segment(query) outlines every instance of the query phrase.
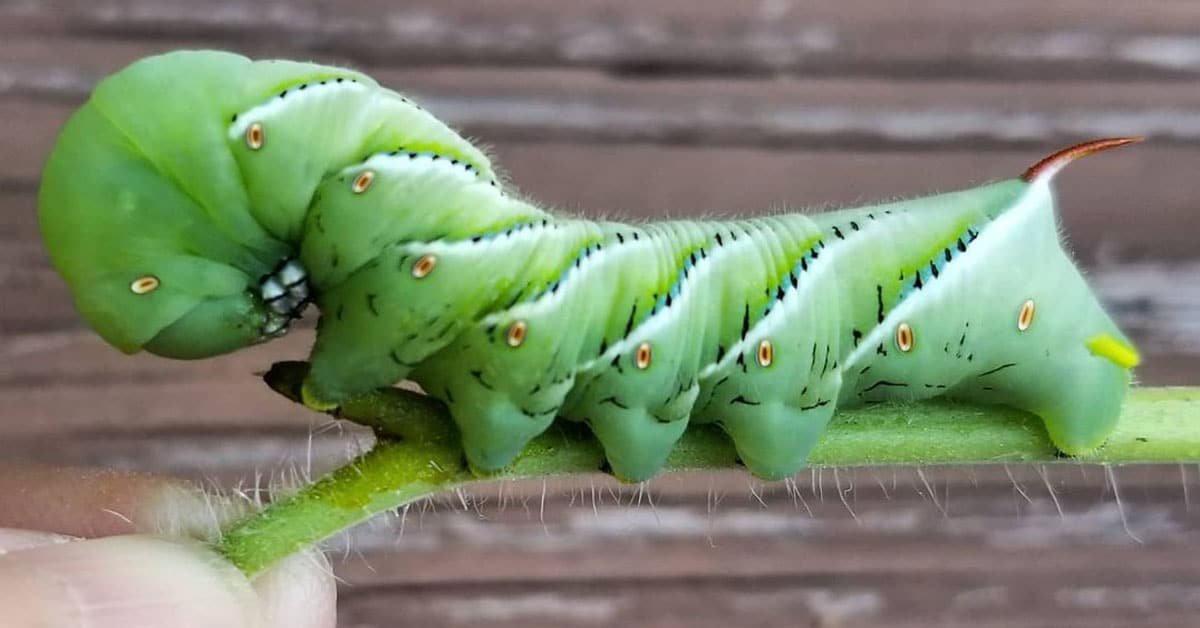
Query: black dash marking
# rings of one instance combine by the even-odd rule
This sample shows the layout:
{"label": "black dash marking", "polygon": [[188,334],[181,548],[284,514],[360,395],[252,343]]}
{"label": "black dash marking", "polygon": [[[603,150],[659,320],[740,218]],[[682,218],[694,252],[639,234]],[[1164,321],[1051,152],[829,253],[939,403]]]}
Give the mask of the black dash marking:
{"label": "black dash marking", "polygon": [[628,411],[629,407],[622,403],[614,396],[610,396],[599,401],[598,404],[609,403],[619,408]]}
{"label": "black dash marking", "polygon": [[717,246],[723,246],[723,241],[720,233],[715,234],[715,240],[717,244]]}
{"label": "black dash marking", "polygon": [[743,320],[742,326],[741,337],[744,340],[749,330],[750,326],[750,314],[749,303],[745,304]]}
{"label": "black dash marking", "polygon": [[859,375],[865,374],[868,371],[872,368],[871,365],[868,365],[861,369]]}
{"label": "black dash marking", "polygon": [[863,336],[863,334],[860,330],[856,329],[852,329],[852,334],[854,346],[857,347]]}
{"label": "black dash marking", "polygon": [[990,375],[1016,365],[1016,363],[1006,363],[978,375],[977,377],[982,377]]}
{"label": "black dash marking", "polygon": [[494,388],[486,382],[483,379],[481,370],[473,370],[468,373],[472,376],[479,382],[481,386],[488,390],[494,390]]}
{"label": "black dash marking", "polygon": [[944,251],[944,258],[946,262],[950,262],[952,259],[952,254],[949,248],[945,248]]}
{"label": "black dash marking", "polygon": [[880,386],[901,387],[908,387],[908,384],[902,383],[893,382],[885,380],[879,380],[861,392],[865,393],[869,392]]}
{"label": "black dash marking", "polygon": [[444,390],[444,398],[446,402],[451,404],[454,403],[454,398],[452,393],[448,386]]}
{"label": "black dash marking", "polygon": [[637,307],[636,302],[632,307],[625,327],[624,336],[626,337],[630,334],[634,324]]}
{"label": "black dash marking", "polygon": [[844,236],[840,230],[837,226],[833,226],[833,232],[835,236],[839,239],[844,239]]}
{"label": "black dash marking", "polygon": [[602,338],[598,354],[601,355],[605,353],[608,347],[607,342],[607,338]]}
{"label": "black dash marking", "polygon": [[966,244],[959,237],[956,244],[957,249],[961,252],[965,252],[967,249]]}
{"label": "black dash marking", "polygon": [[850,226],[852,230],[857,231],[859,230],[859,225],[854,221],[850,221]]}
{"label": "black dash marking", "polygon": [[882,355],[886,357],[887,356],[887,352],[884,347],[883,343],[881,343],[877,346],[876,353]]}
{"label": "black dash marking", "polygon": [[718,345],[716,358],[714,362],[720,362],[725,355],[726,349],[723,345]]}
{"label": "black dash marking", "polygon": [[815,363],[817,348],[815,342],[812,346],[811,358],[810,363],[810,371],[815,368]]}
{"label": "black dash marking", "polygon": [[380,314],[376,306],[377,295],[372,293],[366,295],[367,306],[373,315],[379,316]]}
{"label": "black dash marking", "polygon": [[931,274],[933,278],[937,278],[939,275],[939,271],[935,263],[936,262],[931,261],[929,265]]}
{"label": "black dash marking", "polygon": [[616,368],[619,374],[623,374],[623,369],[620,364],[620,355],[618,354],[612,359],[611,366]]}
{"label": "black dash marking", "polygon": [[730,405],[737,404],[756,406],[760,405],[761,402],[747,400],[743,395],[740,395],[730,401]]}
{"label": "black dash marking", "polygon": [[616,235],[619,243],[623,244],[624,242],[624,236],[619,232],[617,232]]}
{"label": "black dash marking", "polygon": [[802,411],[806,411],[818,408],[826,405],[830,403],[830,400],[822,400],[818,399],[815,403],[807,406],[803,406],[799,409]]}
{"label": "black dash marking", "polygon": [[1148,438],[1144,437],[1137,437],[1136,436],[1135,441],[1143,443],[1149,442]]}
{"label": "black dash marking", "polygon": [[882,286],[877,284],[877,319],[878,323],[882,323],[885,317],[884,312],[884,307],[882,295]]}

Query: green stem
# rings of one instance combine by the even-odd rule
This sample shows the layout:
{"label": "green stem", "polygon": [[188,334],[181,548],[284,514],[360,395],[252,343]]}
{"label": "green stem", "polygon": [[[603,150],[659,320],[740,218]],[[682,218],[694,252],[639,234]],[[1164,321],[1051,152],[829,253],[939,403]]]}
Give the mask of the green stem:
{"label": "green stem", "polygon": [[[380,437],[374,449],[298,492],[228,527],[217,548],[247,574],[256,574],[285,557],[380,513],[446,490],[479,481],[598,472],[605,461],[601,448],[586,429],[569,424],[558,425],[533,441],[513,465],[489,479],[476,478],[465,468],[456,430],[441,403],[413,392],[388,388],[346,401],[339,417],[373,427]],[[1048,463],[1060,461],[1038,418],[1018,410],[941,401],[873,406],[839,412],[810,456],[811,465],[840,467],[889,464],[991,463],[1004,462]],[[1103,447],[1081,459],[1098,463],[1200,461],[1200,388],[1132,389],[1115,433]],[[738,464],[735,450],[720,430],[710,426],[690,427],[668,460],[667,470],[733,468]],[[280,363],[265,378],[274,389],[294,400],[307,367],[302,363]]]}

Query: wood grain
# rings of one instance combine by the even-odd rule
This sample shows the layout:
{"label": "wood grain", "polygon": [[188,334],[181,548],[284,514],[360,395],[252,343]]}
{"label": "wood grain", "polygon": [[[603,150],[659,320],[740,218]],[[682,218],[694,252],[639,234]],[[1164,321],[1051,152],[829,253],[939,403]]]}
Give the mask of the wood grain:
{"label": "wood grain", "polygon": [[[778,208],[826,208],[939,191],[1015,175],[1053,148],[1102,135],[1146,135],[1148,143],[1084,161],[1063,174],[1060,185],[1063,229],[1096,289],[1148,357],[1138,376],[1149,385],[1200,382],[1200,230],[1195,165],[1200,157],[1200,5],[1190,0],[1100,3],[1089,0],[970,2],[951,0],[663,1],[609,0],[413,1],[0,0],[0,460],[126,468],[174,474],[249,495],[285,487],[338,464],[371,444],[368,432],[328,422],[270,394],[254,377],[274,360],[303,357],[312,338],[311,319],[284,340],[216,360],[183,363],[117,353],[84,328],[42,248],[35,213],[39,171],[61,125],[99,78],[142,56],[187,46],[352,65],[413,96],[464,132],[486,143],[513,182],[533,198],[566,211],[637,219],[745,213]],[[643,496],[604,477],[495,485],[364,525],[343,539],[341,619],[344,626],[525,626],[594,625],[714,626],[1192,626],[1200,612],[1200,520],[1190,502],[1200,488],[1195,466],[1100,468],[1068,463],[1049,467],[846,470],[797,477],[803,502],[778,485],[764,486],[739,473],[660,477]]]}

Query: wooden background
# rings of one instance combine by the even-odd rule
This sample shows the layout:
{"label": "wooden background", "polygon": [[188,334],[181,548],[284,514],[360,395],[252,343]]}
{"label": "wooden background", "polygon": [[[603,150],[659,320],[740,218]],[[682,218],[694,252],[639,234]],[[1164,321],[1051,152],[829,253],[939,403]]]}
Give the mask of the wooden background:
{"label": "wooden background", "polygon": [[[595,214],[652,217],[741,212],[784,205],[831,206],[950,189],[1015,174],[1053,148],[1104,135],[1143,134],[1149,142],[1075,165],[1060,178],[1064,229],[1094,284],[1148,356],[1140,379],[1154,385],[1200,383],[1200,216],[1197,187],[1200,125],[1200,1],[1006,0],[1002,2],[838,0],[680,1],[592,0],[275,2],[170,0],[0,1],[0,459],[147,469],[250,490],[281,482],[286,470],[325,470],[366,444],[362,432],[347,428],[309,432],[317,418],[267,393],[252,374],[276,359],[304,356],[310,332],[225,358],[192,364],[118,355],[84,328],[42,250],[34,213],[38,174],[57,130],[98,78],[143,55],[180,47],[204,47],[352,65],[411,95],[448,121],[493,147],[496,160],[525,192],[553,206]],[[341,619],[346,627],[406,625],[905,626],[1186,626],[1200,618],[1200,522],[1187,497],[1200,483],[1196,467],[1102,468],[1070,464],[1054,467],[848,471],[799,476],[800,498],[737,474],[662,478],[644,495],[600,477],[571,484],[492,486],[365,526],[340,541]]]}

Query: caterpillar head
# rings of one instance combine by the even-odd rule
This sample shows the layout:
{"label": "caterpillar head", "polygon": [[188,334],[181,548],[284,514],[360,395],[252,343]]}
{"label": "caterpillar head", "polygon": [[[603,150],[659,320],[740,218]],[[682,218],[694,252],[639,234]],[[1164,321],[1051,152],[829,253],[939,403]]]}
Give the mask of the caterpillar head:
{"label": "caterpillar head", "polygon": [[245,102],[255,86],[232,81],[250,61],[233,54],[183,52],[142,60],[101,82],[88,101],[66,124],[46,164],[39,194],[39,218],[50,259],[68,283],[80,314],[104,339],[127,354],[143,350],[174,358],[201,358],[230,351],[280,335],[308,299],[303,270],[298,265],[281,261],[295,256],[292,247],[265,231],[250,214],[238,167],[224,144],[227,117]]}

